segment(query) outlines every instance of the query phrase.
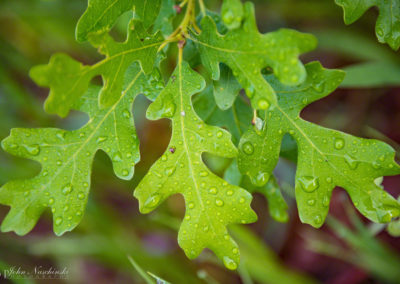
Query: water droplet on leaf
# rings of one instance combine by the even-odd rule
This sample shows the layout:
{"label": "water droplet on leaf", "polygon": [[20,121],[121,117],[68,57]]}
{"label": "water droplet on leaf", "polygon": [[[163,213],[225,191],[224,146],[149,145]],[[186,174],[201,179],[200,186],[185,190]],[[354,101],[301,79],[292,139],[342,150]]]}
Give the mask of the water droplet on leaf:
{"label": "water droplet on leaf", "polygon": [[343,149],[343,148],[345,144],[344,140],[341,138],[335,138],[334,143],[334,145],[335,149],[339,150]]}
{"label": "water droplet on leaf", "polygon": [[304,191],[309,193],[315,191],[319,186],[319,179],[316,177],[308,176],[304,176],[298,179],[299,183],[300,181],[301,186]]}
{"label": "water droplet on leaf", "polygon": [[253,154],[254,150],[254,148],[253,144],[249,141],[248,141],[244,143],[242,147],[244,153],[248,155],[249,155]]}

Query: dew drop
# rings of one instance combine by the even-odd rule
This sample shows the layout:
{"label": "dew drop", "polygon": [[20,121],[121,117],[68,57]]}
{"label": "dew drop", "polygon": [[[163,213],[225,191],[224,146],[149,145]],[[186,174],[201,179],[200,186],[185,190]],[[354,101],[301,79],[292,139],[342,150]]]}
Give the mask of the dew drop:
{"label": "dew drop", "polygon": [[25,147],[27,151],[30,155],[36,156],[38,155],[40,151],[40,147],[39,146],[35,144],[36,145],[25,146]]}
{"label": "dew drop", "polygon": [[382,166],[379,164],[380,163],[376,161],[372,163],[373,168],[376,169],[378,169]]}
{"label": "dew drop", "polygon": [[79,198],[77,199],[83,200],[85,198],[85,194],[82,192],[80,192],[77,197]]}
{"label": "dew drop", "polygon": [[162,161],[167,161],[167,159],[168,159],[166,155],[164,154],[161,158]]}
{"label": "dew drop", "polygon": [[115,162],[121,162],[122,161],[122,157],[120,152],[118,152],[114,155],[113,160]]}
{"label": "dew drop", "polygon": [[270,176],[269,175],[269,174],[263,172],[259,172],[256,177],[252,178],[254,177],[251,178],[252,183],[257,186],[260,187],[264,185],[268,182]]}
{"label": "dew drop", "polygon": [[315,85],[313,85],[313,89],[318,92],[320,93],[324,91],[325,85],[325,84],[322,80],[322,82]]}
{"label": "dew drop", "polygon": [[301,186],[304,191],[309,193],[315,191],[319,186],[319,179],[316,177],[308,176],[304,176],[298,179],[299,183],[300,181]]}
{"label": "dew drop", "polygon": [[253,144],[249,141],[248,141],[244,143],[242,147],[244,153],[248,155],[249,155],[253,154],[254,150],[254,148]]}
{"label": "dew drop", "polygon": [[80,217],[81,215],[82,217],[82,212],[81,211],[77,211],[76,214],[76,216]]}
{"label": "dew drop", "polygon": [[63,220],[61,217],[57,217],[55,221],[55,224],[58,226],[62,224]]}
{"label": "dew drop", "polygon": [[48,202],[49,204],[50,205],[54,204],[55,201],[54,198],[50,198]]}
{"label": "dew drop", "polygon": [[222,207],[224,204],[224,202],[220,199],[216,199],[215,203],[218,207]]}
{"label": "dew drop", "polygon": [[59,160],[55,163],[59,166],[61,166],[62,165],[62,161]]}
{"label": "dew drop", "polygon": [[241,197],[239,200],[239,203],[242,204],[245,202],[245,198]]}
{"label": "dew drop", "polygon": [[153,208],[157,206],[161,198],[159,194],[155,194],[151,196],[145,201],[144,206],[150,209]]}
{"label": "dew drop", "polygon": [[65,205],[63,209],[63,211],[68,211],[69,210],[69,206],[67,205]]}
{"label": "dew drop", "polygon": [[208,176],[208,172],[206,171],[201,171],[200,174],[201,177],[205,177]]}
{"label": "dew drop", "polygon": [[349,168],[354,170],[355,169],[356,169],[358,165],[358,161],[357,161],[350,156],[346,154],[345,156],[344,154],[344,158],[346,163],[349,167]]}
{"label": "dew drop", "polygon": [[227,193],[228,196],[232,196],[233,195],[233,191],[232,190],[228,190]]}
{"label": "dew drop", "polygon": [[122,114],[123,114],[123,117],[128,118],[132,117],[131,116],[131,114],[129,110],[124,110]]}
{"label": "dew drop", "polygon": [[65,195],[67,195],[72,192],[73,188],[71,184],[67,184],[67,186],[66,184],[62,190],[62,193]]}
{"label": "dew drop", "polygon": [[209,189],[209,193],[214,194],[214,195],[217,194],[217,188],[216,187],[212,187]]}
{"label": "dew drop", "polygon": [[264,99],[260,99],[257,104],[259,109],[264,110],[268,109],[270,105],[268,101]]}
{"label": "dew drop", "polygon": [[191,218],[191,216],[190,215],[186,215],[185,218],[185,220],[190,220]]}
{"label": "dew drop", "polygon": [[322,203],[325,207],[329,206],[329,200],[328,196],[324,196]]}
{"label": "dew drop", "polygon": [[235,248],[232,250],[233,254],[238,254],[238,250],[239,249]]}
{"label": "dew drop", "polygon": [[170,118],[174,116],[176,108],[175,104],[173,102],[169,101],[166,103],[165,103],[163,111],[163,116],[168,117]]}
{"label": "dew drop", "polygon": [[308,205],[313,206],[315,203],[315,199],[309,199],[307,202]]}
{"label": "dew drop", "polygon": [[65,138],[65,132],[58,132],[57,134],[56,132],[56,137],[60,139],[60,140],[64,140]]}
{"label": "dew drop", "polygon": [[222,18],[224,22],[225,23],[229,25],[230,24],[234,21],[234,17],[233,13],[229,10],[223,14]]}
{"label": "dew drop", "polygon": [[332,183],[332,178],[331,177],[327,177],[326,180],[327,183]]}
{"label": "dew drop", "polygon": [[188,205],[189,210],[190,209],[193,209],[195,206],[196,205],[192,202],[191,201]]}
{"label": "dew drop", "polygon": [[216,135],[219,139],[220,138],[223,136],[223,132],[222,131],[218,131]]}
{"label": "dew drop", "polygon": [[129,171],[125,169],[125,170],[122,171],[122,175],[124,176],[128,176],[129,175]]}
{"label": "dew drop", "polygon": [[253,98],[255,93],[255,89],[253,85],[251,85],[247,88],[246,89],[246,93],[249,98]]}
{"label": "dew drop", "polygon": [[335,149],[340,150],[341,148],[342,150],[345,144],[344,140],[341,138],[335,138],[334,143],[334,145]]}
{"label": "dew drop", "polygon": [[316,215],[314,219],[315,224],[319,226],[321,224],[322,220],[321,216],[320,215]]}
{"label": "dew drop", "polygon": [[165,170],[165,174],[168,176],[174,175],[173,174],[175,171],[175,167],[169,167]]}
{"label": "dew drop", "polygon": [[98,143],[99,143],[103,142],[107,140],[107,137],[103,136],[99,136],[96,141]]}
{"label": "dew drop", "polygon": [[237,263],[229,257],[228,256],[224,256],[223,259],[224,264],[228,269],[233,270],[237,269]]}

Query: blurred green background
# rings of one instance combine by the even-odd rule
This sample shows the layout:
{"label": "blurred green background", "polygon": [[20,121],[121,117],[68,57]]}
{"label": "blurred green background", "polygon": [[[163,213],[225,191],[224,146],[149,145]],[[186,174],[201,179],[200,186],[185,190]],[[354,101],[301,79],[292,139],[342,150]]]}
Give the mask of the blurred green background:
{"label": "blurred green background", "polygon": [[[282,158],[275,174],[289,204],[289,223],[277,223],[268,214],[268,204],[262,195],[256,193],[252,206],[259,216],[257,223],[247,226],[230,227],[231,232],[241,248],[242,262],[237,272],[227,271],[210,251],[204,251],[199,258],[189,262],[177,244],[177,228],[184,213],[183,199],[179,196],[172,197],[151,215],[139,215],[137,202],[132,195],[133,189],[154,161],[164,152],[170,137],[169,123],[165,120],[150,122],[144,117],[149,101],[141,95],[134,105],[135,121],[141,143],[142,161],[137,165],[134,180],[126,182],[114,176],[110,161],[101,151],[96,155],[92,176],[93,183],[87,208],[83,222],[72,232],[58,238],[53,234],[50,213],[45,214],[31,233],[23,237],[10,233],[0,233],[0,283],[84,283],[146,283],[155,279],[141,276],[144,270],[173,283],[400,283],[400,240],[388,235],[384,225],[370,224],[354,211],[346,193],[340,189],[334,190],[328,221],[319,231],[300,223],[293,195],[293,188],[295,164]],[[340,89],[330,96],[306,108],[301,115],[308,120],[359,136],[384,140],[400,153],[400,55],[376,40],[374,30],[378,9],[371,9],[357,22],[350,26],[344,26],[342,10],[331,0],[266,0],[255,1],[259,31],[266,32],[282,27],[286,27],[312,33],[318,37],[320,47],[302,58],[304,62],[319,60],[325,67],[346,69],[347,75]],[[49,90],[37,87],[28,76],[29,70],[34,65],[47,63],[52,53],[64,52],[87,64],[95,63],[100,57],[94,48],[87,44],[78,44],[74,38],[75,24],[87,6],[86,0],[1,0],[0,5],[0,139],[5,138],[13,127],[56,127],[75,130],[86,122],[86,116],[75,112],[64,120],[45,113],[42,106]],[[32,177],[39,172],[40,166],[34,162],[14,157],[0,150],[0,186],[11,179]],[[28,271],[34,268],[68,270],[67,279],[42,280],[38,279],[4,279],[4,271],[19,267]],[[400,195],[400,177],[384,178],[384,188],[396,197]],[[115,37],[124,38],[123,18],[112,31]],[[211,159],[209,163],[217,173],[222,173],[226,164]],[[207,8],[218,12],[222,1],[205,1]],[[164,71],[169,72],[174,66],[174,58],[164,61]],[[4,218],[8,210],[7,206],[0,206],[0,219]]]}

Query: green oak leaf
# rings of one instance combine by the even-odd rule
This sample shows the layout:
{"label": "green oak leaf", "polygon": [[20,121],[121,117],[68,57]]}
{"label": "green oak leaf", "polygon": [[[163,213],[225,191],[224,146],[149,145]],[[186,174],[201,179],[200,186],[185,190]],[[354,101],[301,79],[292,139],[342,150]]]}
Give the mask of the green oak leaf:
{"label": "green oak leaf", "polygon": [[316,45],[316,39],[311,35],[301,33],[293,30],[285,29],[281,29],[277,31],[264,34],[259,34],[256,24],[254,14],[254,7],[252,3],[248,2],[244,5],[244,18],[242,26],[237,29],[228,31],[226,34],[222,35],[218,32],[215,22],[208,16],[204,17],[201,22],[201,34],[192,33],[190,39],[194,41],[198,47],[202,62],[205,67],[210,73],[213,80],[219,80],[220,76],[219,63],[221,62],[225,64],[232,70],[234,75],[245,90],[252,103],[253,108],[258,109],[267,109],[269,105],[276,102],[276,96],[275,92],[271,86],[262,76],[262,69],[269,67],[273,68],[274,73],[284,84],[293,85],[297,85],[305,80],[306,74],[304,67],[298,57],[302,53],[312,50]]}
{"label": "green oak leaf", "polygon": [[160,12],[154,23],[154,25],[153,30],[156,31],[160,30],[163,34],[163,35],[167,37],[168,36],[173,32],[173,21],[174,17],[176,14],[176,10],[174,9],[174,5],[175,1],[173,0],[162,0],[160,11]]}
{"label": "green oak leaf", "polygon": [[211,172],[203,162],[201,154],[205,152],[224,157],[231,158],[237,156],[237,151],[230,139],[231,135],[226,131],[218,127],[205,124],[197,115],[193,108],[191,99],[192,95],[199,92],[204,88],[205,82],[202,77],[191,69],[187,63],[184,61],[179,63],[166,87],[150,106],[147,112],[147,117],[153,120],[163,118],[168,118],[172,120],[172,137],[167,150],[159,160],[154,164],[135,190],[134,195],[139,201],[139,208],[142,213],[148,213],[155,209],[158,205],[171,195],[179,193],[183,195],[187,209],[178,236],[178,243],[190,259],[197,257],[204,248],[210,248],[224,263],[227,268],[236,270],[240,258],[237,246],[233,239],[228,235],[227,225],[233,223],[250,223],[255,221],[257,217],[250,207],[251,195],[245,190],[228,183]]}
{"label": "green oak leaf", "polygon": [[267,77],[268,82],[273,86],[278,95],[278,103],[265,112],[265,124],[261,130],[251,128],[243,135],[239,145],[239,152],[238,163],[240,171],[251,178],[253,183],[260,186],[266,183],[278,161],[282,137],[286,134],[290,134],[295,140],[298,146],[298,152],[295,193],[300,217],[302,221],[316,227],[321,226],[328,212],[331,194],[334,187],[339,186],[345,189],[349,194],[354,204],[363,215],[375,222],[389,222],[392,218],[400,215],[400,205],[396,200],[376,184],[375,180],[383,176],[400,174],[400,168],[394,161],[395,152],[389,145],[377,140],[360,138],[334,130],[324,128],[304,120],[300,116],[301,110],[311,103],[324,97],[336,89],[343,79],[344,72],[336,70],[325,70],[317,61],[306,65],[307,79],[304,83],[296,87],[289,87],[282,84],[272,75]]}
{"label": "green oak leaf", "polygon": [[54,231],[58,236],[76,227],[82,218],[88,198],[92,162],[97,151],[102,149],[112,160],[115,173],[119,178],[129,180],[133,175],[135,165],[139,160],[139,142],[137,138],[131,111],[133,102],[137,94],[147,92],[156,93],[160,88],[160,74],[156,68],[151,75],[145,76],[137,63],[133,63],[126,72],[123,91],[115,104],[108,109],[99,109],[97,101],[99,86],[91,86],[84,96],[75,104],[74,109],[87,113],[89,117],[88,123],[78,130],[69,131],[52,128],[26,129],[12,129],[10,136],[2,141],[3,149],[14,155],[39,162],[42,166],[40,173],[31,179],[18,180],[10,181],[0,188],[0,203],[12,207],[2,224],[1,228],[3,232],[14,231],[21,236],[28,233],[35,225],[44,210],[50,206],[53,214]]}
{"label": "green oak leaf", "polygon": [[99,99],[100,106],[111,106],[118,100],[122,91],[125,71],[135,61],[139,62],[145,74],[149,74],[152,70],[157,58],[157,50],[163,40],[161,33],[157,33],[153,35],[148,34],[141,23],[132,20],[129,25],[129,34],[127,39],[124,43],[115,42],[109,34],[105,33],[91,37],[92,43],[97,47],[102,54],[106,56],[103,60],[91,66],[87,65],[83,65],[79,62],[64,54],[56,54],[52,56],[48,65],[39,65],[31,69],[30,75],[37,84],[44,87],[50,87],[50,92],[45,104],[46,111],[50,113],[55,113],[63,117],[67,115],[75,101],[84,94],[93,78],[101,74],[103,81],[103,87],[100,92]]}
{"label": "green oak leaf", "polygon": [[160,11],[161,4],[161,0],[89,0],[87,9],[86,10],[79,20],[76,29],[76,38],[79,42],[83,42],[89,39],[89,34],[104,33],[110,31],[110,30],[118,18],[124,13],[128,11],[134,12],[138,19],[142,21],[145,29],[149,28],[155,21]]}
{"label": "green oak leaf", "polygon": [[246,103],[242,97],[237,97],[237,98],[229,109],[223,110],[216,105],[216,98],[214,95],[213,88],[210,84],[204,91],[199,94],[192,100],[197,114],[208,124],[226,128],[231,133],[233,142],[238,145],[241,136],[247,129],[249,124],[251,123],[253,113],[250,106]]}
{"label": "green oak leaf", "polygon": [[[238,144],[241,136],[247,129],[252,119],[253,114],[249,105],[245,102],[243,98],[239,96],[229,109],[225,110],[221,110],[216,103],[217,96],[213,97],[213,88],[208,87],[194,98],[193,103],[196,111],[202,119],[208,124],[214,125],[227,128],[232,135],[233,143]],[[224,179],[230,183],[244,188],[251,193],[258,192],[265,196],[268,201],[269,212],[273,219],[279,222],[287,222],[289,217],[287,211],[288,207],[281,193],[279,186],[273,177],[267,184],[261,187],[257,187],[252,184],[247,176],[241,174],[239,170],[235,159],[225,171]],[[282,145],[282,150],[292,150]]]}
{"label": "green oak leaf", "polygon": [[377,20],[375,29],[378,40],[382,43],[387,43],[392,49],[397,50],[400,46],[400,0],[335,0],[336,4],[342,7],[344,12],[344,20],[347,25],[351,24],[360,18],[367,10],[373,6],[377,6],[379,9],[379,15]]}

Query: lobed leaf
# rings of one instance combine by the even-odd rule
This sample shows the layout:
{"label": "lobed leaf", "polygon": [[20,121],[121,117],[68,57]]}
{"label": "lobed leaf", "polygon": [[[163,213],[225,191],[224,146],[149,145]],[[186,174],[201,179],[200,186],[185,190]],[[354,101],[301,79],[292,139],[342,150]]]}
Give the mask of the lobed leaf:
{"label": "lobed leaf", "polygon": [[136,62],[128,68],[124,80],[124,88],[114,105],[106,109],[99,109],[97,101],[97,97],[100,86],[91,86],[84,96],[75,104],[74,109],[87,113],[90,119],[87,124],[78,130],[70,131],[52,128],[26,129],[12,129],[9,137],[2,141],[2,146],[4,150],[14,155],[39,162],[42,166],[40,173],[36,176],[30,179],[10,181],[0,188],[0,203],[12,207],[0,227],[3,232],[14,231],[20,235],[26,234],[34,227],[40,216],[46,208],[50,207],[53,214],[54,231],[58,236],[76,227],[82,218],[87,201],[90,185],[91,165],[97,150],[104,150],[112,160],[115,174],[120,178],[128,180],[132,178],[135,164],[139,161],[139,142],[136,135],[131,111],[133,102],[137,94],[145,92],[157,93],[160,88],[160,73],[156,70],[149,76],[145,76]]}
{"label": "lobed leaf", "polygon": [[166,87],[150,106],[147,112],[148,118],[153,119],[168,118],[172,120],[172,137],[168,148],[162,157],[154,164],[135,190],[134,195],[139,201],[141,213],[148,213],[155,209],[159,204],[171,195],[179,193],[184,196],[186,207],[186,213],[178,234],[178,242],[190,259],[197,257],[204,248],[209,248],[215,252],[217,256],[223,260],[227,268],[236,269],[239,262],[239,253],[237,245],[229,235],[226,226],[232,223],[248,223],[256,221],[256,216],[250,207],[251,195],[239,187],[231,185],[211,172],[203,162],[202,153],[206,152],[225,157],[236,157],[237,151],[232,143],[228,132],[217,127],[205,124],[197,115],[192,106],[191,96],[204,88],[205,82],[201,76],[192,70],[186,62],[180,62]]}
{"label": "lobed leaf", "polygon": [[397,50],[400,46],[400,0],[335,0],[336,4],[342,7],[344,12],[344,20],[346,24],[351,24],[360,18],[367,10],[373,6],[377,6],[379,9],[379,15],[377,20],[375,29],[378,40],[382,43],[387,43],[392,49]]}
{"label": "lobed leaf", "polygon": [[265,125],[260,131],[252,128],[242,136],[239,147],[238,165],[241,172],[248,175],[254,184],[261,186],[266,183],[278,161],[282,138],[287,132],[294,138],[298,146],[298,152],[295,193],[299,212],[301,220],[316,227],[321,226],[328,212],[331,194],[334,187],[339,186],[345,189],[349,194],[354,204],[363,215],[375,222],[389,222],[392,218],[400,215],[400,204],[377,184],[375,180],[383,176],[399,174],[400,168],[394,160],[395,151],[388,145],[378,140],[360,138],[337,131],[321,127],[300,118],[300,112],[304,107],[313,102],[324,97],[334,90],[343,81],[344,73],[337,70],[325,70],[317,61],[306,65],[307,79],[304,83],[296,87],[288,87],[280,83],[271,75],[267,77],[268,82],[273,86],[278,95],[278,103],[265,112]]}
{"label": "lobed leaf", "polygon": [[76,39],[80,42],[86,41],[90,38],[90,34],[97,34],[110,31],[110,30],[118,18],[124,13],[128,11],[134,12],[138,19],[142,21],[145,29],[149,28],[155,21],[159,13],[161,5],[161,0],[89,0],[87,9],[78,21],[76,29]]}
{"label": "lobed leaf", "polygon": [[99,102],[102,107],[113,105],[119,98],[122,91],[124,74],[128,67],[134,62],[138,61],[144,73],[149,74],[153,69],[157,56],[157,49],[161,45],[163,38],[161,34],[157,33],[153,35],[147,33],[142,23],[133,20],[129,23],[127,40],[123,43],[115,42],[108,33],[97,34],[90,37],[92,44],[97,47],[102,54],[106,56],[103,60],[91,66],[83,65],[79,62],[64,54],[56,54],[52,56],[48,65],[40,65],[31,69],[30,76],[39,86],[50,87],[50,92],[45,104],[46,111],[50,113],[55,113],[63,117],[67,115],[76,100],[85,93],[92,79],[101,74],[103,81],[103,87],[100,92],[99,98]]}
{"label": "lobed leaf", "polygon": [[[226,110],[221,110],[217,105],[216,101],[217,97],[214,85],[214,93],[213,88],[208,87],[193,100],[195,109],[198,114],[205,122],[209,124],[227,128],[232,135],[232,139],[235,144],[238,144],[241,136],[247,129],[252,119],[252,112],[250,106],[240,97],[234,98],[236,99],[230,108]],[[246,176],[241,174],[238,168],[236,158],[226,170],[224,175],[224,179],[231,184],[243,187],[251,193],[257,192],[263,194],[268,201],[269,212],[272,218],[279,222],[287,222],[289,217],[287,211],[288,207],[282,195],[278,184],[273,177],[267,184],[261,187],[257,187],[252,184]],[[290,150],[284,144],[281,150]]]}
{"label": "lobed leaf", "polygon": [[269,105],[276,102],[276,96],[275,92],[271,86],[262,76],[262,69],[269,67],[273,68],[274,73],[284,84],[297,85],[305,80],[306,74],[304,67],[298,57],[302,53],[312,50],[316,46],[316,41],[314,37],[310,35],[287,29],[281,29],[277,31],[264,34],[259,34],[256,24],[254,14],[254,7],[252,3],[248,2],[244,5],[244,18],[242,26],[237,29],[228,31],[226,34],[222,35],[217,31],[217,26],[211,17],[207,16],[202,19],[201,24],[202,33],[198,34],[192,34],[191,39],[195,42],[198,47],[202,62],[206,69],[210,72],[213,80],[220,80],[220,75],[219,62],[226,64],[232,70],[234,75],[245,90],[252,103],[253,108],[258,109],[267,109]]}

